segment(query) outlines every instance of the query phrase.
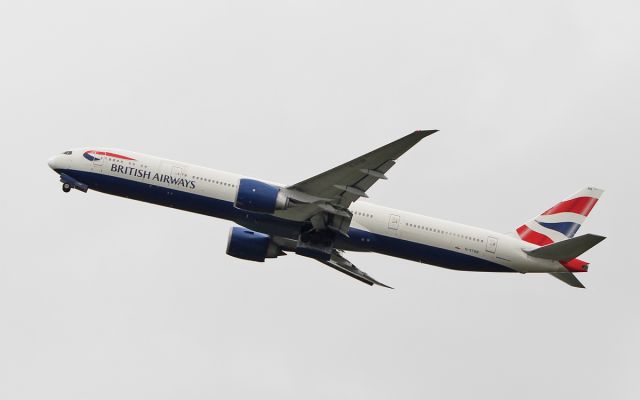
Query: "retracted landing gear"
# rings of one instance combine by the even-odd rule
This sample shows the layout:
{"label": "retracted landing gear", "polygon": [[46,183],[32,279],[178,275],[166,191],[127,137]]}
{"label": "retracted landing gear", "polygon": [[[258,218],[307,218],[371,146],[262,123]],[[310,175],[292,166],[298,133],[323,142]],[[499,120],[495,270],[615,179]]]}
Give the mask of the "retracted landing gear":
{"label": "retracted landing gear", "polygon": [[70,184],[68,183],[63,183],[62,188],[63,192],[67,193],[70,192],[71,188],[72,188]]}

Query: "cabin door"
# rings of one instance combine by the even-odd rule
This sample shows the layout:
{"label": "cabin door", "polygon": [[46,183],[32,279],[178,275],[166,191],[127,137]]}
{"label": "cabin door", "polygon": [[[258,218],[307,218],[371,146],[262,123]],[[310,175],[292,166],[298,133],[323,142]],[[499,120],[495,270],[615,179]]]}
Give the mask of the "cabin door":
{"label": "cabin door", "polygon": [[388,231],[391,236],[395,236],[395,237],[399,236],[399,232],[401,219],[399,215],[391,214],[390,216],[389,214],[388,227]]}
{"label": "cabin door", "polygon": [[486,251],[495,255],[497,247],[498,243],[498,239],[494,237],[488,237],[487,240],[486,247]]}

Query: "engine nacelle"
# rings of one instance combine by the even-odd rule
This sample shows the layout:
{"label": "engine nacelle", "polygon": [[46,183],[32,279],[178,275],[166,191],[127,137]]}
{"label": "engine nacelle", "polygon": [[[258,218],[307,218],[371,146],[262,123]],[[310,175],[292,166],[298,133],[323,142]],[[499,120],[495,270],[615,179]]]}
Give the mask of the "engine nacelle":
{"label": "engine nacelle", "polygon": [[240,227],[234,227],[230,230],[226,254],[237,258],[260,262],[264,262],[266,258],[274,258],[284,254],[280,248],[272,242],[271,238],[267,235],[253,231]]}
{"label": "engine nacelle", "polygon": [[249,179],[240,179],[234,205],[237,208],[248,211],[271,214],[277,210],[281,210],[287,208],[289,201],[288,197],[278,187],[255,180]]}

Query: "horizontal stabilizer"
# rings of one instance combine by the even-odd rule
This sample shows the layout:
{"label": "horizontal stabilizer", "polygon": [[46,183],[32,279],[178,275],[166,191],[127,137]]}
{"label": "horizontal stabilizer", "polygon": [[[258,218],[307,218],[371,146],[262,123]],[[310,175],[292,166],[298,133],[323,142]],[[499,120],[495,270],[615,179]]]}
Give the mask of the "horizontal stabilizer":
{"label": "horizontal stabilizer", "polygon": [[579,256],[605,239],[605,237],[592,234],[587,234],[580,236],[554,243],[525,252],[531,256],[544,259],[560,261],[569,261]]}
{"label": "horizontal stabilizer", "polygon": [[577,279],[573,273],[569,272],[566,272],[562,273],[551,273],[549,274],[560,280],[573,287],[581,288],[585,288],[585,286]]}

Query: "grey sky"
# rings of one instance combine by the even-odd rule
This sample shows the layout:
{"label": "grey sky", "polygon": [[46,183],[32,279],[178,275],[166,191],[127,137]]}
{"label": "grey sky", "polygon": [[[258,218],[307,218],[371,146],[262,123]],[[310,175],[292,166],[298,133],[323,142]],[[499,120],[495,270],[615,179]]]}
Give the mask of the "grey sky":
{"label": "grey sky", "polygon": [[[126,0],[105,2],[67,1],[5,1],[0,3],[0,143],[4,156],[4,186],[0,200],[2,219],[0,267],[0,399],[186,399],[223,398],[315,399],[520,398],[637,399],[640,395],[640,331],[636,226],[639,221],[637,135],[640,98],[640,7],[636,1],[541,1],[347,2],[343,1],[183,2]],[[79,145],[119,147],[292,184],[417,129],[441,129],[401,158],[386,180],[370,190],[372,202],[507,232],[586,184],[605,188],[606,192],[582,230],[610,237],[583,257],[592,262],[590,273],[580,276],[588,289],[577,291],[546,275],[460,273],[372,254],[349,254],[354,264],[397,290],[368,287],[308,259],[289,256],[259,264],[232,259],[223,253],[231,223],[91,192],[64,194],[46,163],[48,156]]]}

